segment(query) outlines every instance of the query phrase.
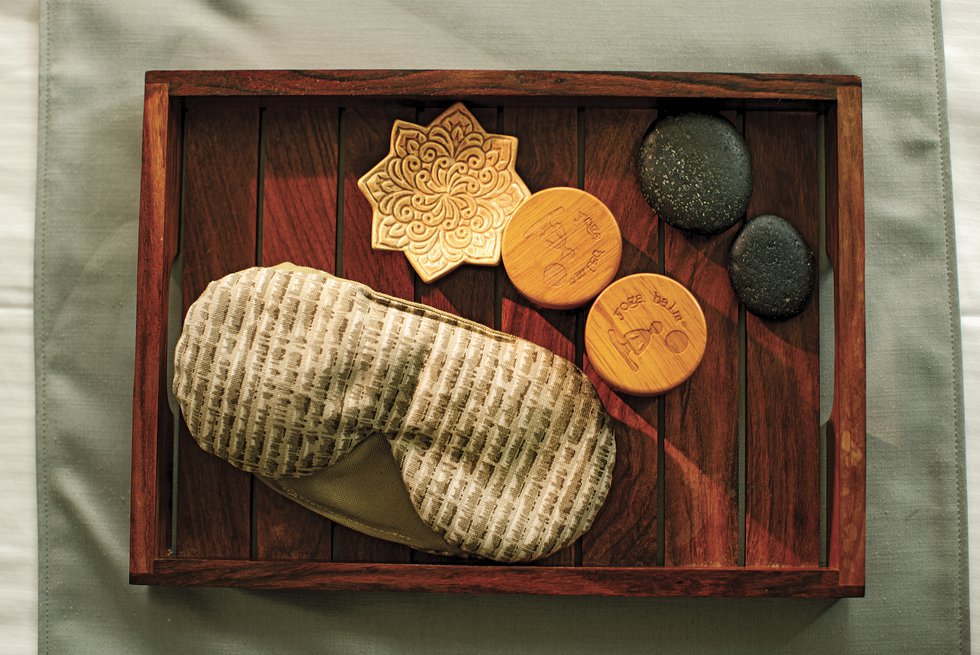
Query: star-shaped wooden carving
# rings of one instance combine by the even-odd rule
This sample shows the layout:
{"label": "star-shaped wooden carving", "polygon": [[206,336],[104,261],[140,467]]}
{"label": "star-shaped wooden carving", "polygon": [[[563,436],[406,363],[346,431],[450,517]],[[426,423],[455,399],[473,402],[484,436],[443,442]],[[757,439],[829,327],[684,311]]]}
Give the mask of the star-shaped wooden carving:
{"label": "star-shaped wooden carving", "polygon": [[393,125],[388,155],[358,180],[358,185],[373,207],[372,248],[403,251],[422,280],[429,283],[464,263],[495,265],[500,261],[502,231],[515,210],[531,194],[514,168],[518,142],[515,137],[487,133],[461,102],[450,107],[426,127],[399,120]]}

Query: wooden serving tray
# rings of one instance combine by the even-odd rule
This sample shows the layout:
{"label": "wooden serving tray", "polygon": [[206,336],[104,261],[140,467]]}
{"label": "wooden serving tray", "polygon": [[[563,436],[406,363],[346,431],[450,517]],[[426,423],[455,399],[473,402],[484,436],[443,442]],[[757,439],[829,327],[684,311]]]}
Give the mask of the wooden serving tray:
{"label": "wooden serving tray", "polygon": [[[865,562],[865,351],[863,177],[860,80],[844,76],[476,71],[183,71],[146,74],[140,221],[133,447],[130,580],[138,584],[553,594],[830,597],[863,595]],[[573,546],[533,565],[508,566],[435,557],[364,536],[310,513],[196,446],[171,408],[167,363],[184,311],[211,280],[248,266],[285,261],[333,271],[383,292],[436,306],[536,342],[582,364],[617,423],[618,454],[611,493],[592,530]],[[657,399],[621,396],[602,383],[582,358],[585,311],[536,310],[514,290],[501,268],[462,267],[430,286],[417,280],[402,253],[371,251],[371,212],[356,180],[385,155],[394,119],[426,123],[456,100],[465,102],[487,130],[519,137],[518,171],[532,191],[558,185],[582,187],[604,201],[620,222],[624,240],[620,274],[661,271],[688,286],[704,307],[709,337],[704,360],[690,380]],[[833,410],[824,427],[819,416],[819,304],[815,298],[797,318],[776,324],[742,312],[727,281],[727,253],[738,227],[714,238],[691,237],[659,222],[641,196],[632,169],[640,137],[665,106],[722,112],[743,131],[754,160],[755,184],[748,216],[774,212],[791,221],[815,249],[823,241],[834,276],[833,353]]]}

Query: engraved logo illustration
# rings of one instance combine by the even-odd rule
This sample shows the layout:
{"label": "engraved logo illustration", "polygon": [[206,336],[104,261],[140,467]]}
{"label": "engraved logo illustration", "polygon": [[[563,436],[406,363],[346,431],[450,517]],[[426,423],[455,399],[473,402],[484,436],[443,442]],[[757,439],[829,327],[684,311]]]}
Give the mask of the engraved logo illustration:
{"label": "engraved logo illustration", "polygon": [[[568,240],[565,227],[555,218],[565,212],[565,206],[560,206],[549,212],[535,223],[525,235],[525,239],[529,235],[541,241],[558,257],[557,261],[550,263],[543,271],[544,282],[553,287],[570,286],[575,284],[589,273],[596,271],[601,257],[605,251],[597,248],[593,249],[587,261],[569,276],[568,266],[576,255],[576,250],[568,246]],[[594,220],[586,213],[579,211],[575,220],[584,222],[587,233],[594,240],[600,239],[601,234]]]}
{"label": "engraved logo illustration", "polygon": [[[635,372],[639,370],[637,360],[647,349],[656,335],[660,336],[664,331],[664,324],[659,321],[653,321],[648,328],[639,328],[627,331],[622,339],[612,328],[607,331],[613,345],[626,362],[630,369]],[[661,337],[667,349],[676,354],[682,353],[689,346],[689,339],[686,333],[680,330],[673,330]]]}
{"label": "engraved logo illustration", "polygon": [[[690,341],[688,335],[680,329],[667,330],[661,321],[653,320],[648,327],[642,327],[630,330],[621,336],[614,329],[608,329],[607,333],[611,343],[624,360],[631,370],[635,372],[639,370],[639,358],[648,348],[655,338],[660,338],[668,350],[678,355],[688,348]],[[627,313],[646,303],[642,293],[630,293],[616,306],[613,313],[619,321],[625,320]],[[666,310],[675,321],[681,325],[686,326],[686,322],[681,313],[676,307],[676,303],[672,303],[655,290],[652,302]]]}
{"label": "engraved logo illustration", "polygon": [[531,194],[514,169],[517,145],[515,137],[487,133],[461,103],[457,103],[425,127],[402,121],[395,121],[388,155],[357,182],[373,208],[372,245],[376,249],[402,250],[424,282],[432,281],[464,263],[492,265],[499,263],[503,230],[518,205]]}

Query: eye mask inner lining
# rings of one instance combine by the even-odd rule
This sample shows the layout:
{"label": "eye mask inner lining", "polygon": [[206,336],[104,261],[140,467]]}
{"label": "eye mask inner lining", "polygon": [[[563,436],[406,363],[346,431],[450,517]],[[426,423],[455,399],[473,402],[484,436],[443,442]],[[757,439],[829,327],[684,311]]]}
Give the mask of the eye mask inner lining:
{"label": "eye mask inner lining", "polygon": [[404,544],[419,550],[445,554],[462,555],[460,551],[449,544],[423,522],[414,509],[387,440],[380,434],[372,434],[359,443],[341,460],[310,475],[296,478],[272,478],[256,475],[258,479],[273,489],[310,510],[353,529],[379,538]]}

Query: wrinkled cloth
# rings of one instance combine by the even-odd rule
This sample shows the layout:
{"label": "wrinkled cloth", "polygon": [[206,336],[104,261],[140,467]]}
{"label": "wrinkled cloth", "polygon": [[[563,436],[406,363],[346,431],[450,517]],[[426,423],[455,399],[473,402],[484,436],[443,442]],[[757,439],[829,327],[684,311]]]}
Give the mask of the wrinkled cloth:
{"label": "wrinkled cloth", "polygon": [[[650,650],[709,653],[952,652],[968,650],[962,390],[939,5],[923,0],[787,4],[776,10],[766,2],[674,3],[623,2],[595,7],[495,0],[479,3],[398,2],[270,3],[253,0],[106,2],[44,2],[42,32],[35,306],[37,393],[40,651],[45,652],[290,652],[303,650],[386,653]],[[366,593],[278,592],[130,587],[127,576],[136,260],[143,71],[149,68],[519,68],[844,73],[863,77],[867,221],[868,509],[867,598],[836,601],[614,599]]]}

